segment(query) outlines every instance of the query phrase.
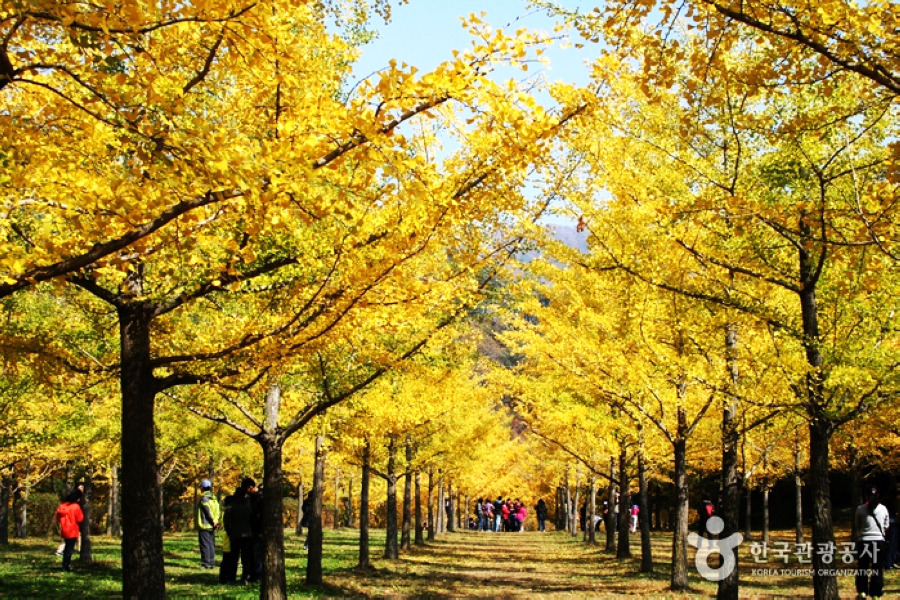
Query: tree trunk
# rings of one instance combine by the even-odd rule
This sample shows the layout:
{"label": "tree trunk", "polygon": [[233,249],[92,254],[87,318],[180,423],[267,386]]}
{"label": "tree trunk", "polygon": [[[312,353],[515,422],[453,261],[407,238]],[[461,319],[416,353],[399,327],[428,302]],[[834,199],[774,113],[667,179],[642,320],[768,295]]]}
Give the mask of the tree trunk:
{"label": "tree trunk", "polygon": [[427,514],[427,537],[428,541],[434,541],[436,532],[435,523],[434,505],[435,503],[435,485],[433,468],[429,466],[428,475],[428,491]]}
{"label": "tree trunk", "polygon": [[355,512],[353,490],[353,477],[348,477],[347,486],[347,515],[346,526],[351,528],[355,526]]}
{"label": "tree trunk", "polygon": [[320,435],[315,440],[315,464],[314,469],[312,507],[308,529],[308,546],[306,583],[310,585],[321,585],[323,581],[322,563],[323,547],[323,526],[322,522],[323,494],[325,483],[325,462],[324,437]]}
{"label": "tree trunk", "polygon": [[9,546],[9,509],[11,497],[11,490],[14,484],[14,479],[8,474],[4,473],[0,479],[0,546]]}
{"label": "tree trunk", "polygon": [[556,491],[555,520],[555,527],[557,531],[565,530],[565,524],[567,517],[564,513],[564,494],[562,486],[558,485],[557,484]]}
{"label": "tree trunk", "polygon": [[[736,424],[736,401],[723,409],[722,426],[722,466],[721,483],[723,492],[720,504],[720,515],[724,522],[724,528],[720,535],[720,539],[725,538],[739,531],[740,480],[738,476],[737,466],[738,460],[737,452],[739,436]],[[739,568],[734,568],[718,583],[717,594],[717,600],[738,600],[739,594]],[[725,548],[725,552],[731,552],[736,565],[738,565],[738,546],[736,545],[729,550]],[[732,338],[733,329],[729,329],[728,339]],[[736,379],[736,373],[732,376]],[[699,534],[704,535],[705,531]]]}
{"label": "tree trunk", "polygon": [[[821,338],[818,326],[818,313],[816,286],[819,278],[822,254],[817,257],[811,256],[810,246],[802,245],[798,248],[799,296],[802,320],[803,343],[808,367],[805,384],[805,401],[810,430],[809,441],[809,476],[813,507],[812,532],[812,548],[834,547],[834,536],[830,496],[830,459],[829,444],[835,424],[825,412],[825,388],[823,370],[824,361],[820,349]],[[813,552],[813,584],[815,600],[839,600],[836,574],[824,560],[824,553]],[[804,210],[799,222],[799,229],[805,239],[812,239],[812,224]]]}
{"label": "tree trunk", "polygon": [[91,530],[92,516],[92,503],[94,490],[93,481],[93,468],[89,464],[85,473],[82,501],[83,520],[80,526],[80,532],[81,538],[79,556],[79,564],[86,565],[91,565],[93,560]]}
{"label": "tree trunk", "polygon": [[[859,460],[857,448],[851,443],[849,446],[849,469],[851,478],[850,485],[851,505],[856,506],[862,504],[865,500],[863,496],[861,474],[862,470]],[[856,541],[858,537],[856,518],[851,518],[851,540]]]}
{"label": "tree trunk", "polygon": [[[262,503],[263,537],[264,550],[263,567],[260,589],[260,600],[279,600],[287,597],[284,544],[283,501],[283,439],[279,436],[273,436],[270,432],[266,432],[259,439],[263,452],[264,463],[263,467],[264,495]],[[276,393],[280,395],[280,389],[276,386],[272,386],[269,391],[269,396]]]}
{"label": "tree trunk", "polygon": [[422,522],[423,516],[422,512],[421,491],[421,471],[415,470],[414,482],[415,510],[414,509],[415,526],[414,530],[415,532],[414,543],[417,545],[422,545],[425,543]]}
{"label": "tree trunk", "polygon": [[591,546],[596,544],[595,520],[596,512],[596,505],[597,483],[596,476],[592,475],[590,478],[590,508],[586,526],[588,533],[587,541]]}
{"label": "tree trunk", "polygon": [[457,513],[459,517],[457,526],[464,530],[469,530],[469,497],[467,493],[463,498],[463,502],[459,503],[460,496],[458,492],[457,497]]}
{"label": "tree trunk", "polygon": [[333,520],[333,529],[337,530],[340,529],[340,477],[341,473],[340,468],[335,468],[334,489]]}
{"label": "tree trunk", "polygon": [[303,509],[302,509],[305,492],[302,477],[302,469],[298,478],[297,507],[297,512],[295,528],[295,535],[299,537],[303,535],[302,516],[303,518]]}
{"label": "tree trunk", "polygon": [[384,554],[384,558],[390,560],[395,560],[399,558],[398,539],[398,522],[396,488],[397,477],[396,474],[396,443],[395,438],[392,434],[388,447],[387,479],[387,502],[386,537]]}
{"label": "tree trunk", "polygon": [[411,537],[412,527],[412,474],[410,467],[412,460],[412,448],[411,443],[407,440],[405,451],[406,463],[406,471],[404,477],[404,489],[401,540],[400,548],[406,550],[411,548],[412,542]]}
{"label": "tree trunk", "polygon": [[629,489],[630,485],[628,473],[627,454],[624,444],[620,450],[619,463],[619,482],[620,488],[618,533],[619,537],[617,547],[616,557],[620,559],[632,557],[630,546],[630,493]]}
{"label": "tree trunk", "polygon": [[565,530],[572,535],[573,529],[572,516],[573,512],[572,503],[572,497],[569,476],[569,467],[567,466],[565,471],[564,492],[565,520]]}
{"label": "tree trunk", "polygon": [[446,531],[452,532],[456,529],[453,516],[455,507],[453,489],[452,482],[448,480],[447,487],[447,497],[448,507],[446,511]]}
{"label": "tree trunk", "polygon": [[764,547],[768,548],[770,540],[769,533],[769,501],[770,487],[767,481],[763,486],[763,517],[762,536],[762,540]]}
{"label": "tree trunk", "polygon": [[150,328],[153,306],[145,302],[133,302],[120,305],[117,310],[120,329],[120,380],[122,400],[121,421],[121,459],[122,463],[121,492],[123,536],[122,541],[122,594],[124,599],[156,600],[165,598],[165,583],[159,486],[155,440],[154,415],[155,398],[158,388],[151,368]]}
{"label": "tree trunk", "polygon": [[[651,573],[653,569],[652,544],[650,533],[650,511],[643,448],[642,442],[638,457],[639,509],[639,523],[641,535],[641,560],[640,573]],[[643,434],[641,431],[641,439],[643,439]]]}
{"label": "tree trunk", "polygon": [[573,519],[572,536],[576,537],[578,533],[580,522],[580,504],[581,500],[580,495],[580,473],[577,467],[576,469],[575,480],[575,492],[573,506]]}
{"label": "tree trunk", "polygon": [[672,512],[673,538],[672,563],[670,589],[674,591],[683,591],[689,588],[687,554],[688,514],[689,505],[687,476],[686,469],[686,440],[684,436],[686,431],[686,416],[683,408],[678,408],[678,429],[677,436],[673,444],[674,466],[675,501]]}
{"label": "tree trunk", "polygon": [[616,551],[616,526],[614,510],[616,490],[617,488],[615,481],[616,476],[615,467],[615,458],[611,456],[609,463],[609,484],[607,490],[607,504],[608,510],[605,521],[606,533],[606,541],[604,549],[606,553],[612,553]]}
{"label": "tree trunk", "polygon": [[114,463],[111,467],[108,504],[107,511],[107,535],[113,537],[117,537],[121,536],[121,529],[119,515],[119,494],[118,471],[118,465]]}
{"label": "tree trunk", "polygon": [[749,480],[748,480],[745,486],[745,496],[746,500],[745,507],[745,541],[749,542],[751,540],[752,528],[752,496],[751,498],[752,489]]}
{"label": "tree trunk", "polygon": [[441,534],[445,532],[444,526],[445,514],[446,512],[444,506],[444,494],[443,479],[439,472],[437,488],[436,519],[436,534]]}
{"label": "tree trunk", "polygon": [[800,475],[800,462],[801,458],[799,449],[795,453],[794,477],[795,489],[796,515],[795,536],[795,544],[803,544],[803,522],[802,499],[802,479]]}
{"label": "tree trunk", "polygon": [[[810,472],[809,476],[813,510],[812,521],[812,540],[813,548],[830,547],[834,542],[834,538],[830,494],[830,468],[829,445],[834,426],[832,422],[823,417],[810,423]],[[828,574],[831,566],[825,563],[822,554],[813,552],[813,562],[814,572],[813,579],[815,600],[839,600],[836,576]]]}
{"label": "tree trunk", "polygon": [[28,472],[30,469],[26,465],[26,471],[25,478],[16,485],[13,500],[13,507],[15,523],[15,537],[19,539],[27,538],[28,508]]}
{"label": "tree trunk", "polygon": [[371,569],[369,542],[369,498],[370,476],[370,462],[371,458],[369,440],[366,438],[363,450],[363,458],[360,488],[360,507],[359,516],[360,520],[359,531],[359,559],[357,567],[360,570]]}

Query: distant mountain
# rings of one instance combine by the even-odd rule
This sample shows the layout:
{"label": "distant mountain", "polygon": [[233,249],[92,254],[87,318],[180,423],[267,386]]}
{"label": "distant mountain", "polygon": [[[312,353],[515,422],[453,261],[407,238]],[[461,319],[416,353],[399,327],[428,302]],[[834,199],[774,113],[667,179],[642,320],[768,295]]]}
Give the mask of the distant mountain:
{"label": "distant mountain", "polygon": [[[588,232],[578,232],[575,225],[553,224],[548,224],[544,226],[551,233],[554,238],[568,246],[581,252],[586,253],[588,249],[587,240],[588,236]],[[518,255],[519,259],[527,263],[540,255],[540,250],[532,250]]]}
{"label": "distant mountain", "polygon": [[587,252],[588,248],[587,242],[588,232],[579,232],[574,225],[551,224],[546,227],[552,232],[554,238],[572,248],[583,252]]}

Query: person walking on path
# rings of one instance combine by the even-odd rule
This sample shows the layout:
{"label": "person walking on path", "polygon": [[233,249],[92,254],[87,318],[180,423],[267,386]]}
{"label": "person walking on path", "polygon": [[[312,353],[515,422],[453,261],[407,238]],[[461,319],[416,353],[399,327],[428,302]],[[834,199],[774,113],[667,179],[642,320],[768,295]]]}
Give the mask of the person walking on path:
{"label": "person walking on path", "polygon": [[538,521],[538,532],[545,532],[546,519],[547,515],[547,509],[546,504],[542,498],[538,500],[538,501],[535,507],[535,514]]}
{"label": "person walking on path", "polygon": [[866,503],[860,505],[857,509],[855,517],[857,536],[856,550],[858,558],[858,567],[855,582],[858,598],[862,599],[867,598],[877,599],[882,596],[884,579],[884,567],[887,556],[886,533],[889,523],[889,514],[887,508],[880,502],[877,488],[869,488],[866,492]]}
{"label": "person walking on path", "polygon": [[75,488],[57,508],[56,518],[59,523],[62,537],[64,541],[64,547],[62,557],[62,567],[63,571],[67,572],[71,571],[71,558],[80,533],[80,525],[84,519],[84,515],[81,507],[79,501],[82,497],[81,489]]}
{"label": "person walking on path", "polygon": [[200,482],[201,496],[198,504],[197,517],[198,535],[201,560],[200,568],[209,569],[215,568],[215,531],[220,527],[220,507],[218,501],[212,493],[212,482],[208,479],[204,479]]}

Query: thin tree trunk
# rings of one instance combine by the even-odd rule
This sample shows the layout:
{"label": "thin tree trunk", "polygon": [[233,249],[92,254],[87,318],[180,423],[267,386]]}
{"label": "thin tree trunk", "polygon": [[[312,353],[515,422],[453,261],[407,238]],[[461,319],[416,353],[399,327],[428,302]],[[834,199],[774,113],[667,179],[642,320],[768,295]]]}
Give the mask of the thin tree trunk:
{"label": "thin tree trunk", "polygon": [[437,488],[436,519],[436,534],[441,534],[445,532],[444,525],[445,516],[443,479],[439,472]]}
{"label": "thin tree trunk", "polygon": [[4,473],[0,479],[0,546],[9,546],[9,515],[11,495],[11,488],[15,485],[14,480],[11,475]]}
{"label": "thin tree trunk", "polygon": [[28,482],[29,468],[30,464],[26,462],[25,475],[24,479],[19,481],[15,489],[13,501],[13,507],[15,523],[15,537],[19,539],[24,539],[28,537],[27,527],[28,519],[28,493],[29,487]]}
{"label": "thin tree trunk", "polygon": [[423,516],[422,512],[421,491],[421,474],[419,470],[415,470],[414,483],[415,509],[414,515],[415,521],[415,532],[414,543],[417,545],[422,545],[425,543],[422,522]]}
{"label": "thin tree trunk", "polygon": [[629,489],[630,485],[628,472],[627,457],[627,452],[623,444],[620,452],[619,463],[620,494],[619,503],[619,519],[618,532],[619,536],[616,555],[617,558],[629,558],[632,556],[630,548],[630,506],[631,506]]}
{"label": "thin tree trunk", "polygon": [[347,486],[347,518],[346,525],[351,528],[355,526],[355,512],[353,490],[353,476],[348,477]]}
{"label": "thin tree trunk", "polygon": [[588,518],[588,522],[586,526],[588,533],[587,543],[591,545],[596,545],[596,533],[594,523],[595,523],[596,509],[597,481],[596,476],[592,475],[590,478],[590,508]]}
{"label": "thin tree trunk", "polygon": [[154,421],[155,398],[158,386],[152,372],[150,342],[150,324],[155,306],[146,302],[130,302],[119,305],[117,309],[120,329],[120,378],[122,402],[121,419],[121,458],[122,462],[121,491],[123,536],[122,541],[122,595],[125,600],[162,600],[165,596],[165,583],[159,486]]}
{"label": "thin tree trunk", "polygon": [[645,465],[643,447],[643,432],[641,429],[640,434],[641,440],[641,447],[638,454],[639,514],[639,520],[641,543],[641,560],[640,573],[649,573],[653,572],[653,568],[652,545],[650,531],[650,518],[649,497],[645,469]]}
{"label": "thin tree trunk", "polygon": [[[726,383],[728,392],[722,418],[722,444],[721,479],[720,483],[722,494],[719,511],[724,523],[724,528],[720,535],[725,538],[739,531],[740,480],[738,476],[738,451],[739,435],[736,418],[737,414],[737,389],[739,373],[737,359],[737,327],[733,322],[726,325],[725,347],[727,371]],[[739,568],[734,568],[717,584],[717,600],[737,600],[739,596]],[[729,550],[724,551],[732,553],[734,564],[738,564],[738,548],[736,544]]]}
{"label": "thin tree trunk", "polygon": [[752,496],[751,498],[752,490],[748,479],[745,486],[745,496],[746,500],[745,507],[745,541],[749,542],[751,540],[752,530]]}
{"label": "thin tree trunk", "polygon": [[360,487],[360,503],[359,548],[359,559],[357,568],[361,570],[371,569],[369,542],[369,498],[370,476],[370,464],[371,458],[369,440],[366,438],[363,450],[363,460]]}
{"label": "thin tree trunk", "polygon": [[803,544],[803,522],[802,499],[802,479],[800,475],[800,462],[801,458],[799,449],[795,453],[794,477],[795,489],[796,515],[795,536],[795,544]]}
{"label": "thin tree trunk", "polygon": [[567,466],[565,471],[564,490],[565,498],[564,502],[565,510],[565,517],[566,521],[565,526],[565,530],[571,535],[573,531],[572,516],[573,511],[572,504],[572,497],[569,476],[569,467]]}
{"label": "thin tree trunk", "polygon": [[323,494],[325,483],[325,462],[324,437],[320,435],[315,440],[315,462],[313,484],[313,494],[311,512],[308,529],[308,551],[306,579],[306,583],[310,585],[321,585],[323,581],[322,563],[323,547],[323,526],[322,522]]}
{"label": "thin tree trunk", "polygon": [[448,506],[446,518],[446,530],[453,533],[456,529],[453,516],[455,507],[452,481],[447,481],[447,498]]}
{"label": "thin tree trunk", "polygon": [[427,537],[428,541],[434,541],[436,533],[434,508],[435,500],[435,491],[434,472],[432,467],[429,467],[428,474],[428,491],[427,514]]}
{"label": "thin tree trunk", "polygon": [[581,500],[580,495],[580,471],[576,466],[575,475],[575,491],[572,515],[573,513],[573,518],[572,537],[576,537],[578,533],[580,522],[580,504]]}
{"label": "thin tree trunk", "polygon": [[763,486],[763,515],[762,538],[764,547],[768,548],[770,540],[769,533],[769,500],[770,488],[768,482],[765,482]]}
{"label": "thin tree trunk", "polygon": [[[723,487],[720,515],[723,520],[724,527],[720,535],[720,540],[739,532],[740,497],[741,485],[737,469],[737,455],[738,433],[735,420],[736,403],[724,409],[722,426],[723,434],[722,483]],[[740,583],[739,578],[739,570],[736,566],[718,583],[717,594],[717,600],[738,600]],[[738,565],[738,546],[734,545],[729,549],[724,549],[725,552],[731,552],[735,565]]]}
{"label": "thin tree trunk", "polygon": [[302,477],[303,477],[301,469],[298,479],[297,506],[297,514],[295,528],[295,535],[299,537],[303,535],[303,527],[302,523],[303,511],[303,502],[305,495],[305,491]]}
{"label": "thin tree trunk", "polygon": [[119,495],[118,472],[118,465],[114,463],[111,467],[108,504],[107,511],[107,535],[113,537],[117,537],[121,536],[121,529],[119,515]]}
{"label": "thin tree trunk", "polygon": [[614,553],[616,550],[616,526],[614,509],[616,490],[616,477],[615,458],[611,456],[609,463],[609,484],[607,490],[607,501],[608,511],[605,519],[606,535],[606,541],[604,549],[606,553]]}
{"label": "thin tree trunk", "polygon": [[[859,462],[858,452],[855,446],[852,442],[849,446],[849,464],[848,464],[850,475],[850,492],[852,505],[859,505],[864,501],[863,497],[861,475],[861,468]],[[851,521],[851,540],[858,540],[858,533],[855,517]]]}
{"label": "thin tree trunk", "polygon": [[564,496],[563,487],[557,484],[556,491],[555,520],[555,527],[557,531],[565,530],[565,523],[568,517],[564,513]]}
{"label": "thin tree trunk", "polygon": [[396,445],[395,436],[391,435],[388,447],[387,479],[387,502],[386,537],[384,558],[390,560],[395,560],[399,558],[398,537],[398,523],[396,489]]}
{"label": "thin tree trunk", "polygon": [[[818,311],[816,288],[824,255],[812,256],[810,247],[801,244],[798,249],[798,269],[800,277],[799,296],[802,320],[803,343],[808,367],[806,375],[804,400],[809,421],[809,485],[814,509],[812,521],[812,548],[834,547],[834,535],[830,497],[830,453],[829,444],[836,424],[825,411],[825,387],[823,369],[824,360],[820,348],[821,338],[818,326]],[[836,575],[830,564],[825,563],[825,553],[813,552],[813,584],[815,600],[838,600],[839,596]],[[800,232],[804,239],[812,239],[812,224],[804,210],[799,221]]]}
{"label": "thin tree trunk", "polygon": [[92,502],[94,493],[93,478],[93,467],[89,464],[85,470],[84,489],[82,499],[83,522],[80,525],[80,532],[81,538],[79,554],[79,564],[86,565],[91,565],[93,560],[91,530],[91,526],[93,518]]}
{"label": "thin tree trunk", "polygon": [[333,529],[337,530],[340,529],[340,477],[341,473],[340,468],[335,467],[334,486],[334,499],[332,512],[333,520]]}
{"label": "thin tree trunk", "polygon": [[411,546],[412,526],[412,474],[410,467],[412,460],[412,446],[408,438],[405,449],[406,467],[406,471],[404,477],[404,488],[403,507],[400,549],[408,550]]}
{"label": "thin tree trunk", "polygon": [[683,591],[689,588],[687,552],[688,516],[688,486],[686,468],[686,416],[683,408],[678,408],[678,425],[677,436],[673,444],[674,467],[675,500],[672,512],[673,538],[672,563],[670,589],[674,591]]}

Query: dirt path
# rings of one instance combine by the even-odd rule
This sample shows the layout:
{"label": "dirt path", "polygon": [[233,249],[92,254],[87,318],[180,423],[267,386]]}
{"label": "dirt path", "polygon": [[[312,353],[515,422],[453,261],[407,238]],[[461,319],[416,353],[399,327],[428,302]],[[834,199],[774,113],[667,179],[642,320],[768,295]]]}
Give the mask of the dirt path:
{"label": "dirt path", "polygon": [[509,533],[499,534],[466,532],[447,534],[428,547],[414,550],[396,564],[378,563],[379,569],[371,576],[363,576],[350,572],[344,572],[330,582],[348,593],[371,597],[542,598],[609,598],[633,595],[645,597],[664,593],[667,577],[666,568],[660,568],[656,574],[639,578],[625,576],[638,570],[637,561],[616,561],[596,548],[586,548],[580,541],[559,533]]}

